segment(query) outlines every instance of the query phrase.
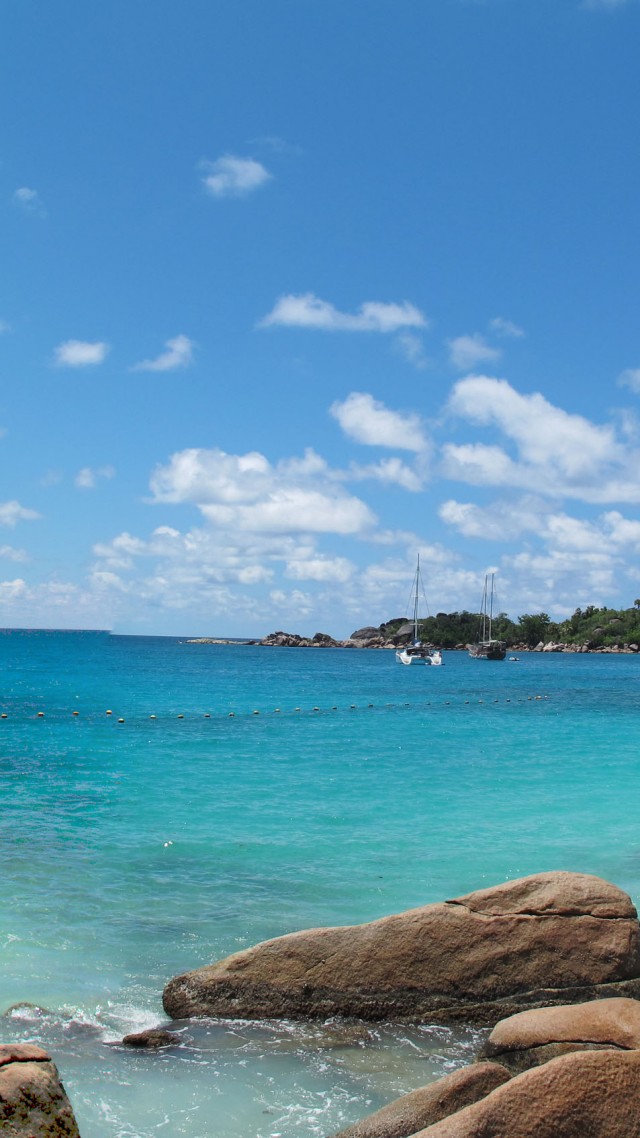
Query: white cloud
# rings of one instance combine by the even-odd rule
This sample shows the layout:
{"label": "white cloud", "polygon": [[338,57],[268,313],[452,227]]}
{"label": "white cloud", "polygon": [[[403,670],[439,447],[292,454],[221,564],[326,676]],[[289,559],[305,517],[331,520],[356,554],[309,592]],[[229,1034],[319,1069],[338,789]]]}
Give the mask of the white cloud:
{"label": "white cloud", "polygon": [[[448,405],[449,410],[474,424],[498,427],[517,447],[520,463],[515,464],[501,448],[479,444],[463,447],[445,446],[445,468],[450,477],[465,477],[462,467],[465,462],[470,472],[476,471],[476,477],[467,475],[470,481],[488,484],[512,484],[555,495],[583,496],[595,500],[614,500],[606,495],[617,495],[622,487],[618,484],[603,485],[603,476],[625,461],[625,452],[617,441],[612,427],[595,425],[582,416],[568,413],[550,403],[541,394],[521,395],[506,381],[484,376],[470,376],[455,384]],[[459,470],[457,476],[452,467],[457,460]]]}
{"label": "white cloud", "polygon": [[636,394],[640,394],[640,368],[627,368],[619,376],[617,382],[619,386],[627,387]]}
{"label": "white cloud", "polygon": [[335,401],[330,408],[330,413],[338,422],[344,433],[358,443],[419,452],[426,450],[428,445],[419,416],[414,413],[402,413],[393,411],[367,393],[353,392],[343,402]]}
{"label": "white cloud", "polygon": [[442,448],[442,464],[441,471],[444,477],[458,481],[463,481],[473,485],[518,485],[520,481],[520,473],[517,466],[501,447],[478,443],[458,445],[446,443]]}
{"label": "white cloud", "polygon": [[311,293],[299,295],[286,295],[279,298],[271,312],[259,322],[258,327],[280,326],[304,328],[328,331],[371,332],[392,333],[404,328],[426,328],[429,322],[416,306],[406,301],[400,303],[369,301],[363,303],[356,314],[342,313],[328,302],[322,300]]}
{"label": "white cloud", "polygon": [[73,339],[63,342],[54,349],[54,361],[57,367],[82,367],[100,364],[104,361],[109,350],[109,345],[105,342],[87,342]]}
{"label": "white cloud", "polygon": [[288,578],[298,580],[313,580],[321,582],[328,581],[344,584],[352,578],[355,568],[352,562],[342,557],[335,557],[318,556],[292,560],[287,563],[285,573]]}
{"label": "white cloud", "polygon": [[19,549],[6,544],[4,545],[0,545],[0,558],[16,562],[23,562],[29,559],[25,550]]}
{"label": "white cloud", "polygon": [[82,489],[91,489],[95,488],[98,479],[112,479],[115,475],[115,469],[109,465],[97,468],[83,467],[77,474],[74,481],[76,487]]}
{"label": "white cloud", "polygon": [[491,347],[479,333],[469,335],[463,335],[447,341],[449,349],[449,355],[450,361],[456,369],[463,371],[471,369],[481,363],[494,362],[501,358],[501,350]]}
{"label": "white cloud", "polygon": [[216,197],[244,197],[264,184],[273,177],[261,163],[251,158],[242,158],[228,154],[212,162],[204,162],[200,165],[209,172],[202,180],[207,192]]}
{"label": "white cloud", "polygon": [[196,504],[206,518],[216,526],[259,534],[278,533],[318,533],[357,534],[375,524],[375,516],[363,501],[345,493],[331,476],[324,461],[310,449],[303,458],[284,459],[272,466],[265,457],[257,452],[240,455],[230,455],[218,449],[207,450],[192,448],[173,455],[166,466],[157,468],[150,481],[155,502],[189,502]]}
{"label": "white cloud", "polygon": [[187,367],[192,363],[194,343],[185,335],[181,334],[164,342],[166,350],[153,359],[144,360],[132,367],[132,371],[157,371],[162,372]]}
{"label": "white cloud", "polygon": [[426,469],[410,467],[397,457],[390,457],[377,463],[362,465],[352,462],[344,476],[346,480],[362,481],[373,480],[389,485],[395,484],[411,492],[418,492],[423,489],[427,473]]}
{"label": "white cloud", "polygon": [[13,202],[26,212],[42,217],[45,217],[45,209],[37,191],[27,187],[20,187],[13,193]]}
{"label": "white cloud", "polygon": [[502,542],[515,540],[524,532],[538,529],[540,525],[540,506],[523,501],[492,503],[490,507],[483,508],[473,503],[449,499],[442,504],[437,512],[443,521],[465,537]]}
{"label": "white cloud", "polygon": [[518,325],[513,322],[503,317],[499,316],[492,319],[489,325],[490,329],[498,335],[504,338],[520,338],[525,335],[524,330]]}
{"label": "white cloud", "polygon": [[39,519],[41,515],[34,510],[24,507],[17,500],[11,500],[0,504],[0,525],[8,526],[12,528],[16,525],[18,521]]}

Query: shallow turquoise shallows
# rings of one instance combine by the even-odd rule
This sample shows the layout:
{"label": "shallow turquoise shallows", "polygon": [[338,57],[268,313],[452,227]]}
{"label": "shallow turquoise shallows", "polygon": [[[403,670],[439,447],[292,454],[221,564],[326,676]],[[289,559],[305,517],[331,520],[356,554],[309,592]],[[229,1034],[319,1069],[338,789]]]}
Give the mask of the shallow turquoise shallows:
{"label": "shallow turquoise shallows", "polygon": [[329,1134],[392,1098],[468,1061],[481,1035],[471,1030],[383,1025],[345,1044],[330,1027],[207,1021],[178,1025],[182,1045],[156,1055],[113,1046],[127,1032],[162,1023],[161,991],[168,978],[266,938],[307,926],[359,922],[537,871],[561,868],[601,874],[640,898],[640,659],[631,656],[523,655],[518,663],[470,660],[464,653],[445,653],[444,668],[402,668],[390,652],[193,645],[169,638],[119,637],[96,633],[2,632],[0,641],[0,836],[0,1013],[17,1004],[0,1023],[0,1042],[37,1039],[52,1051],[73,1102],[83,1138],[271,1138]]}

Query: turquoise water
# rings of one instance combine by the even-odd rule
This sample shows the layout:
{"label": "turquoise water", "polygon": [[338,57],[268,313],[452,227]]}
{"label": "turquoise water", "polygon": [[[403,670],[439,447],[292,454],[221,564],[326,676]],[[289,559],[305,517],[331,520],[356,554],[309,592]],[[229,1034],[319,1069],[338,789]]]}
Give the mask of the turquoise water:
{"label": "turquoise water", "polygon": [[400,1094],[467,1061],[481,1036],[472,1031],[380,1025],[366,1037],[340,1038],[336,1027],[208,1022],[178,1024],[182,1045],[161,1054],[139,1054],[116,1046],[123,1033],[164,1022],[160,992],[170,977],[268,937],[307,926],[358,922],[536,871],[561,868],[601,874],[640,898],[640,659],[625,656],[523,655],[518,664],[472,661],[463,653],[446,653],[443,669],[400,668],[389,652],[191,645],[169,638],[118,637],[91,633],[0,632],[0,800],[0,1011],[20,1003],[0,1024],[0,1041],[37,1039],[51,1049],[72,1098],[83,1138],[150,1138],[155,1134],[199,1138],[281,1138],[328,1134]]}

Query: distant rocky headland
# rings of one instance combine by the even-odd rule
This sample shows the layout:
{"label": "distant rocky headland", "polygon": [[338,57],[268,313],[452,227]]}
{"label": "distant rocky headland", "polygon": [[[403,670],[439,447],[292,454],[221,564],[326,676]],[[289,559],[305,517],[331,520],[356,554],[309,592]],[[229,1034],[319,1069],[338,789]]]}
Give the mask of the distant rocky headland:
{"label": "distant rocky headland", "polygon": [[[596,652],[606,654],[636,654],[640,652],[640,598],[632,608],[619,610],[589,606],[583,610],[578,607],[569,619],[554,623],[546,613],[524,614],[515,621],[500,613],[493,621],[492,634],[514,652],[540,652],[555,653]],[[260,639],[247,640],[241,643],[270,647],[393,649],[407,643],[413,635],[413,624],[404,617],[389,620],[377,626],[366,626],[356,630],[346,639],[340,640],[322,632],[309,636],[278,630]],[[464,612],[440,613],[419,622],[419,632],[423,641],[442,649],[462,650],[478,638],[481,617],[476,613]],[[213,644],[240,643],[236,640],[203,637],[189,640],[188,643]]]}

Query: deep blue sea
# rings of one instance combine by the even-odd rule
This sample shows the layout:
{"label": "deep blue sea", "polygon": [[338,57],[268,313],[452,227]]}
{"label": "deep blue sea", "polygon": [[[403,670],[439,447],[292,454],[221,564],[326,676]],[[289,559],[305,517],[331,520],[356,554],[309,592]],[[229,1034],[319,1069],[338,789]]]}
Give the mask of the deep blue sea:
{"label": "deep blue sea", "polygon": [[387,1101],[468,1061],[481,1035],[474,1030],[382,1025],[345,1045],[331,1026],[207,1021],[179,1025],[182,1045],[154,1055],[117,1046],[124,1033],[165,1022],[160,995],[168,978],[271,936],[308,926],[359,922],[541,870],[570,869],[603,875],[640,899],[640,658],[629,656],[523,654],[517,663],[470,660],[464,653],[445,653],[444,668],[402,668],[389,651],[280,649],[192,644],[177,639],[111,636],[107,634],[0,631],[0,799],[0,1016],[0,1042],[35,1040],[50,1048],[70,1094],[83,1138],[288,1138],[329,1134]]}

